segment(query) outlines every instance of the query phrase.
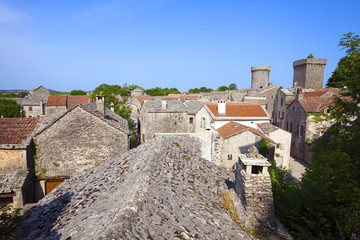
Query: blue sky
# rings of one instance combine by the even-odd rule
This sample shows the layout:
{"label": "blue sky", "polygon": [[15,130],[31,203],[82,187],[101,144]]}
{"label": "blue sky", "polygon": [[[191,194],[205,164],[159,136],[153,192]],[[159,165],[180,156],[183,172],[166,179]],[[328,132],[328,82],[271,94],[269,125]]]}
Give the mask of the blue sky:
{"label": "blue sky", "polygon": [[251,86],[251,66],[271,66],[270,81],[277,86],[291,87],[293,76],[293,62],[305,58],[310,52],[317,58],[326,58],[328,63],[325,69],[324,85],[344,53],[337,45],[343,34],[351,31],[360,34],[360,0],[339,1],[323,0],[301,1],[256,1],[226,0],[220,1],[174,0],[62,1],[36,1],[18,0],[6,1],[0,0],[0,89],[32,89],[41,85],[47,88],[62,91],[69,91],[74,89],[91,90],[103,83],[110,84],[136,84],[145,88],[160,87],[176,87],[181,91],[186,91],[191,88],[206,86],[214,89],[222,85],[237,84],[238,88],[247,88]]}

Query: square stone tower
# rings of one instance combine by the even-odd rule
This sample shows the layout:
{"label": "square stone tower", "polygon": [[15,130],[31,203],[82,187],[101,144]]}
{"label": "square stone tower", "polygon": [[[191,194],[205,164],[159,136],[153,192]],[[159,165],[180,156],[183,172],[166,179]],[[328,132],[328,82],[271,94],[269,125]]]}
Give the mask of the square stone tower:
{"label": "square stone tower", "polygon": [[306,59],[298,60],[293,63],[294,72],[293,83],[293,87],[309,88],[314,89],[318,89],[323,88],[323,83],[324,69],[327,63],[327,59],[308,58]]}

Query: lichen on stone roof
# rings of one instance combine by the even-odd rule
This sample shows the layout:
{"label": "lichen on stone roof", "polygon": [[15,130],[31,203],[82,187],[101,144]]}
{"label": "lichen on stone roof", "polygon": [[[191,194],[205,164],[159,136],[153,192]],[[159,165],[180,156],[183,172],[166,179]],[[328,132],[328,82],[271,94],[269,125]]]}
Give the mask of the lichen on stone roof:
{"label": "lichen on stone roof", "polygon": [[233,174],[200,157],[200,143],[194,138],[187,136],[161,136],[150,140],[136,148],[100,166],[81,175],[66,180],[43,199],[25,215],[23,225],[17,229],[17,234],[25,239],[29,239],[34,236],[38,239],[183,239],[250,239],[252,238],[231,220],[221,202],[221,192],[227,188],[226,179],[233,178]]}

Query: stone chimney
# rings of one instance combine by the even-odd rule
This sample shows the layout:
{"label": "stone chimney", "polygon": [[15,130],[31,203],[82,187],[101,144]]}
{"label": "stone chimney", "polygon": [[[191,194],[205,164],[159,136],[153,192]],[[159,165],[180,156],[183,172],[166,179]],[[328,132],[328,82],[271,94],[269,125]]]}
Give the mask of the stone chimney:
{"label": "stone chimney", "polygon": [[161,106],[162,110],[166,110],[167,108],[167,100],[161,100]]}
{"label": "stone chimney", "polygon": [[103,95],[100,95],[96,96],[96,101],[97,111],[103,115],[105,115],[105,96]]}
{"label": "stone chimney", "polygon": [[112,103],[111,102],[110,109],[113,113],[114,111],[114,104]]}
{"label": "stone chimney", "polygon": [[40,108],[41,114],[42,115],[44,115],[44,107],[43,100],[40,100],[40,106],[41,110]]}
{"label": "stone chimney", "polygon": [[225,100],[220,100],[218,103],[218,115],[226,115],[226,104]]}

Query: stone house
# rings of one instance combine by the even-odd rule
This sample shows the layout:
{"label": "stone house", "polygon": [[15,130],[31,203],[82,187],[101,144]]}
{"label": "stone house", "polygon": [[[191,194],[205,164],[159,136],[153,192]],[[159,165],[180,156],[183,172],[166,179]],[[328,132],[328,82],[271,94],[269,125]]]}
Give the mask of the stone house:
{"label": "stone house", "polygon": [[258,123],[269,123],[271,119],[261,105],[257,104],[247,103],[230,102],[220,101],[218,104],[212,103],[205,104],[196,115],[196,132],[200,132],[205,130],[209,130],[212,128],[216,130],[231,121],[242,124],[247,126],[256,128]]}
{"label": "stone house", "polygon": [[274,112],[273,121],[274,125],[278,126],[279,128],[286,129],[286,114],[288,105],[290,101],[294,98],[295,94],[295,89],[293,88],[291,89],[279,89],[276,96],[274,106]]}
{"label": "stone house", "polygon": [[96,102],[92,102],[81,104],[60,115],[53,115],[40,120],[40,126],[35,135],[36,155],[35,167],[38,179],[36,183],[36,201],[41,198],[65,179],[83,172],[98,166],[119,155],[128,151],[128,144],[129,131],[128,122],[113,112],[109,109],[105,107],[105,102],[103,96],[98,96]]}
{"label": "stone house", "polygon": [[180,101],[152,100],[144,103],[142,107],[140,112],[141,136],[141,143],[149,139],[153,138],[156,133],[194,133],[195,131],[196,115],[197,113],[203,105],[203,103],[196,101],[185,101],[187,102]]}
{"label": "stone house", "polygon": [[40,116],[45,114],[45,106],[47,102],[48,98],[50,94],[50,91],[46,89],[42,86],[40,86],[36,88],[30,91],[29,90],[29,95],[23,98],[18,98],[17,101],[20,105],[22,105],[27,117],[33,117]]}
{"label": "stone house", "polygon": [[268,159],[271,160],[275,160],[275,162],[277,166],[281,166],[287,169],[289,168],[290,161],[291,139],[292,136],[290,132],[287,131],[268,123],[261,123],[257,125],[260,132],[261,132],[273,140],[273,143],[268,144],[271,145],[270,151],[268,154]]}
{"label": "stone house", "polygon": [[38,118],[0,118],[0,204],[5,203],[9,203],[14,208],[22,208],[25,204],[34,202],[34,197],[33,174],[34,170],[33,159],[33,144],[31,136],[38,122]]}
{"label": "stone house", "polygon": [[46,104],[45,113],[47,115],[55,114],[59,113],[63,113],[67,111],[80,104],[90,102],[91,100],[90,96],[88,95],[77,96],[67,95],[50,95]]}
{"label": "stone house", "polygon": [[218,142],[218,150],[215,145],[215,151],[221,152],[220,166],[225,168],[230,169],[234,168],[235,164],[238,160],[238,156],[247,152],[253,145],[258,149],[260,149],[260,143],[262,139],[265,139],[272,143],[276,143],[273,140],[266,136],[256,129],[245,125],[230,121],[226,124],[216,130],[221,137]]}
{"label": "stone house", "polygon": [[291,155],[295,158],[308,163],[312,162],[312,155],[311,150],[314,146],[313,141],[321,135],[323,130],[330,126],[330,121],[317,122],[319,123],[313,121],[315,115],[321,112],[327,113],[329,111],[328,107],[334,101],[334,95],[337,95],[337,90],[332,88],[322,89],[307,89],[303,91],[301,88],[297,88],[297,92],[296,97],[289,101],[286,116],[286,130],[292,134]]}

